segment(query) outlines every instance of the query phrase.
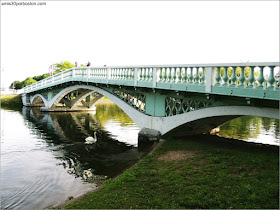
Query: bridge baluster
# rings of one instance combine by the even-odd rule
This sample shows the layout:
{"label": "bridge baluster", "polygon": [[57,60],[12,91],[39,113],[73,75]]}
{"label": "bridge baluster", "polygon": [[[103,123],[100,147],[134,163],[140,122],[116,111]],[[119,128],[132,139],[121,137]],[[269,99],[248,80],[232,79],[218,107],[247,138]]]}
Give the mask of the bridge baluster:
{"label": "bridge baluster", "polygon": [[264,66],[260,66],[259,69],[260,67],[260,74],[257,80],[258,82],[258,87],[256,88],[260,89],[263,89],[264,88],[263,84],[265,80],[264,77],[263,72]]}
{"label": "bridge baluster", "polygon": [[129,70],[130,69],[126,68],[126,73],[125,71],[126,75],[126,80],[129,80]]}
{"label": "bridge baluster", "polygon": [[118,75],[118,80],[121,80],[122,78],[122,69],[120,67],[118,70],[119,74]]}
{"label": "bridge baluster", "polygon": [[236,85],[237,78],[236,73],[236,68],[232,67],[232,69],[231,82],[230,87],[235,87]]}
{"label": "bridge baluster", "polygon": [[132,78],[132,73],[131,75],[132,69],[130,67],[128,70],[128,77],[130,81]]}
{"label": "bridge baluster", "polygon": [[96,74],[96,69],[92,69],[92,77],[95,78]]}
{"label": "bridge baluster", "polygon": [[147,75],[146,68],[143,68],[143,81],[146,81],[147,79]]}
{"label": "bridge baluster", "polygon": [[148,68],[147,67],[145,71],[146,73],[146,80],[149,81],[150,79],[150,69]]}
{"label": "bridge baluster", "polygon": [[149,72],[150,76],[149,79],[150,77],[149,81],[153,81],[153,68],[149,68]]}
{"label": "bridge baluster", "polygon": [[127,78],[127,68],[124,68],[123,73],[124,71],[124,78],[122,79],[126,80]]}
{"label": "bridge baluster", "polygon": [[176,72],[176,68],[172,68],[173,72],[173,77],[172,78],[174,84],[176,81],[176,75],[177,77]]}
{"label": "bridge baluster", "polygon": [[120,69],[117,68],[115,71],[116,71],[116,78],[114,79],[119,80],[120,74]]}
{"label": "bridge baluster", "polygon": [[99,71],[99,69],[96,69],[95,72],[95,78],[98,79]]}
{"label": "bridge baluster", "polygon": [[195,84],[198,84],[199,82],[199,67],[196,67],[196,72],[194,80],[195,78]]}
{"label": "bridge baluster", "polygon": [[116,69],[118,70],[118,78],[116,79],[121,80],[121,68]]}
{"label": "bridge baluster", "polygon": [[165,69],[164,67],[164,78],[163,76],[164,80],[162,81],[167,82],[168,77],[167,76],[167,68],[168,70],[167,66]]}
{"label": "bridge baluster", "polygon": [[127,80],[130,80],[130,68],[128,68],[127,71]]}
{"label": "bridge baluster", "polygon": [[140,68],[139,81],[142,81],[143,79],[143,68]]}
{"label": "bridge baluster", "polygon": [[125,80],[125,68],[122,68],[122,80]]}
{"label": "bridge baluster", "polygon": [[158,81],[162,82],[163,80],[163,68],[160,68],[160,71],[159,76],[160,80]]}
{"label": "bridge baluster", "polygon": [[134,68],[131,68],[130,71],[130,79],[133,80],[134,78]]}
{"label": "bridge baluster", "polygon": [[131,80],[135,79],[134,78],[134,68],[132,68],[131,71]]}
{"label": "bridge baluster", "polygon": [[246,85],[244,83],[246,79],[245,76],[245,68],[243,67],[238,67],[242,70],[241,71],[239,78],[239,83],[240,81],[239,86],[240,87],[245,87]]}
{"label": "bridge baluster", "polygon": [[114,69],[111,69],[111,73],[110,71],[111,75],[111,79],[115,79],[114,73],[115,73]]}
{"label": "bridge baluster", "polygon": [[187,83],[188,81],[188,76],[187,69],[189,68],[185,67],[184,70],[184,82]]}
{"label": "bridge baluster", "polygon": [[268,85],[267,89],[271,89],[270,90],[274,89],[275,78],[274,77],[274,67],[272,66],[270,66],[270,74],[267,80],[268,84]]}
{"label": "bridge baluster", "polygon": [[[275,89],[278,90],[279,88],[280,82],[279,84],[280,78],[280,70],[278,65],[278,69],[277,74],[276,72],[274,79],[275,77]],[[276,69],[276,66],[275,67]]]}
{"label": "bridge baluster", "polygon": [[249,84],[248,84],[247,88],[253,88],[255,80],[254,75],[254,67],[252,66],[250,66],[250,75],[248,79]]}
{"label": "bridge baluster", "polygon": [[183,82],[182,79],[182,68],[180,67],[179,69],[178,82],[181,82],[179,83]]}
{"label": "bridge baluster", "polygon": [[228,68],[226,67],[224,67],[224,74],[222,78],[223,82],[222,86],[228,86],[228,79],[229,81],[228,72]]}
{"label": "bridge baluster", "polygon": [[113,72],[114,70],[114,79],[117,80],[118,76],[118,69],[114,69]]}
{"label": "bridge baluster", "polygon": [[168,82],[171,82],[171,78],[172,78],[171,74],[172,72],[172,68],[168,68]]}
{"label": "bridge baluster", "polygon": [[201,83],[199,84],[204,85],[205,83],[205,69],[207,68],[203,67],[202,68],[202,73],[200,77]]}
{"label": "bridge baluster", "polygon": [[194,68],[190,67],[190,74],[188,80],[189,78],[189,83],[193,83],[193,78],[194,80],[193,73],[193,69]]}
{"label": "bridge baluster", "polygon": [[98,75],[97,76],[98,72],[98,69],[94,69],[94,78],[97,79]]}
{"label": "bridge baluster", "polygon": [[221,76],[220,72],[220,68],[219,67],[215,68],[217,69],[217,71],[215,79],[216,81],[215,86],[220,86]]}

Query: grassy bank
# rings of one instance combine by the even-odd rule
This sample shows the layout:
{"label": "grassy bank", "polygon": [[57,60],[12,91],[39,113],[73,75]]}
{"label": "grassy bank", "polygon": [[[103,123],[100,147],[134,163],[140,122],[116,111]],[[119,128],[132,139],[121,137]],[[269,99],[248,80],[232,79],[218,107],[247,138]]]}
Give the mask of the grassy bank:
{"label": "grassy bank", "polygon": [[197,136],[182,140],[168,140],[155,152],[151,155],[146,157],[130,169],[126,171],[117,179],[107,181],[102,189],[92,194],[88,195],[72,204],[65,206],[66,209],[100,209],[139,208],[143,209],[150,208],[163,209],[193,208],[224,209],[229,208],[242,209],[246,208],[263,209],[271,209],[279,207],[279,165],[278,148],[270,146],[261,146],[248,143],[225,139],[214,136]]}
{"label": "grassy bank", "polygon": [[21,109],[23,105],[22,103],[21,96],[19,95],[2,95],[0,96],[1,100],[1,108],[8,108],[17,109]]}

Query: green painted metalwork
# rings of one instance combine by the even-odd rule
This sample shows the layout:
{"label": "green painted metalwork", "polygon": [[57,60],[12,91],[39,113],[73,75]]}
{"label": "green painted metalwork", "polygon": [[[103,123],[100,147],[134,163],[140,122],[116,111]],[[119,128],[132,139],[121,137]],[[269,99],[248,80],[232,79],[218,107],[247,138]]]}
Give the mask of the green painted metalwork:
{"label": "green painted metalwork", "polygon": [[217,71],[216,78],[215,77],[216,81],[215,86],[220,86],[221,77],[220,73],[220,69],[221,68],[217,67]]}
{"label": "green painted metalwork", "polygon": [[196,73],[194,79],[195,79],[195,83],[196,85],[199,84],[199,69],[200,68],[196,67]]}
{"label": "green painted metalwork", "polygon": [[222,86],[228,86],[228,79],[229,81],[228,72],[228,68],[226,67],[224,67],[224,74],[222,78],[223,82]]}
{"label": "green painted metalwork", "polygon": [[116,89],[113,89],[112,92],[114,95],[120,98],[127,103],[132,106],[139,111],[145,113],[146,99],[146,95],[141,93],[135,93],[125,90],[124,91]]}
{"label": "green painted metalwork", "polygon": [[180,83],[184,82],[182,80],[182,68],[179,68],[178,82],[178,83],[182,82]]}
{"label": "green painted metalwork", "polygon": [[269,85],[268,84],[268,89],[271,89],[269,90],[273,89],[273,86],[275,82],[274,73],[274,68],[272,65],[270,68],[270,74],[267,80],[267,81]]}
{"label": "green painted metalwork", "polygon": [[231,81],[230,87],[235,87],[236,85],[237,78],[236,73],[236,68],[232,68],[232,72]]}
{"label": "green painted metalwork", "polygon": [[244,86],[245,88],[245,84],[244,83],[246,79],[245,76],[245,71],[244,73],[245,69],[244,67],[240,67],[241,69],[241,73],[239,78],[240,84],[239,82],[239,87],[243,88]]}
{"label": "green painted metalwork", "polygon": [[171,70],[173,70],[173,74],[172,81],[174,84],[176,81],[176,68],[172,68]]}
{"label": "green painted metalwork", "polygon": [[191,66],[190,70],[190,74],[188,80],[189,78],[189,83],[193,83],[193,68]]}
{"label": "green painted metalwork", "polygon": [[180,114],[185,113],[203,108],[206,108],[212,105],[208,102],[204,100],[205,101],[196,100],[192,100],[188,98],[182,99],[183,98],[170,97],[166,97],[165,115],[166,117]]}
{"label": "green painted metalwork", "polygon": [[263,82],[265,81],[263,73],[263,68],[265,67],[261,66],[260,67],[260,74],[257,80],[258,82],[258,87],[256,88],[261,89],[265,88],[264,87]]}
{"label": "green painted metalwork", "polygon": [[250,66],[250,75],[248,79],[249,84],[248,84],[247,88],[253,88],[254,86],[255,79],[254,76],[254,67],[252,66]]}
{"label": "green painted metalwork", "polygon": [[201,82],[200,84],[203,85],[205,85],[205,70],[207,69],[203,68],[202,69],[202,73],[200,78]]}
{"label": "green painted metalwork", "polygon": [[164,68],[164,82],[167,82],[168,77],[167,76],[167,68]]}

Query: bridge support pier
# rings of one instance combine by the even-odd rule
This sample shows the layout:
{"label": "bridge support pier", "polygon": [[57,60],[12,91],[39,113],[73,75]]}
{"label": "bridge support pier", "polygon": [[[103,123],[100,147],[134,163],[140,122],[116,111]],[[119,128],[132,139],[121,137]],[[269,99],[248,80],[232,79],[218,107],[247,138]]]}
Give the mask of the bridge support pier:
{"label": "bridge support pier", "polygon": [[147,128],[143,128],[143,130],[142,128],[138,134],[138,142],[145,141],[158,141],[160,139],[161,135],[159,131]]}

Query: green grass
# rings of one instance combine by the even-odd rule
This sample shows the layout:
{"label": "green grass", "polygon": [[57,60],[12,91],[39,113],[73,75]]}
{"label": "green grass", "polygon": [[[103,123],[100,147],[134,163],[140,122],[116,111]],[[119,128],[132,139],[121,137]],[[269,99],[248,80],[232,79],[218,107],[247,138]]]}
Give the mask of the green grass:
{"label": "green grass", "polygon": [[1,100],[1,108],[8,108],[17,109],[21,109],[23,105],[22,103],[21,96],[19,95],[2,95],[0,96]]}
{"label": "green grass", "polygon": [[[88,195],[72,204],[65,206],[66,209],[112,209],[127,208],[144,209],[148,208],[165,209],[190,209],[194,208],[221,209],[233,208],[238,209],[271,209],[279,207],[279,165],[278,148],[271,146],[262,146],[211,136],[198,136],[196,137],[189,137],[188,140],[174,140],[170,139],[163,144],[156,152],[142,160],[137,164],[123,173],[120,177],[114,180],[109,180],[105,182],[103,189],[92,194]],[[169,151],[177,151],[179,150],[195,151],[195,156],[184,160],[178,160],[170,161],[158,160],[158,157]]]}

